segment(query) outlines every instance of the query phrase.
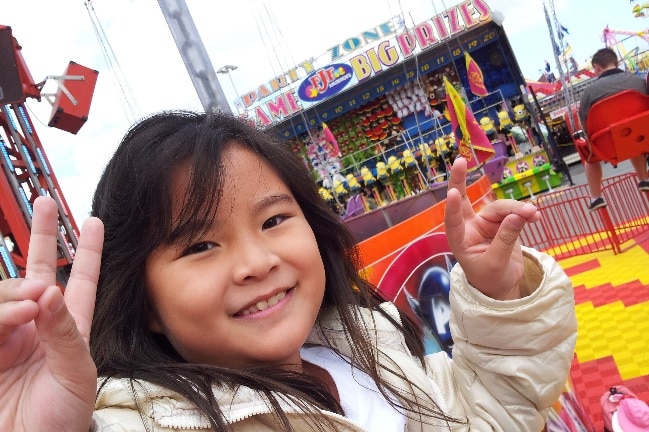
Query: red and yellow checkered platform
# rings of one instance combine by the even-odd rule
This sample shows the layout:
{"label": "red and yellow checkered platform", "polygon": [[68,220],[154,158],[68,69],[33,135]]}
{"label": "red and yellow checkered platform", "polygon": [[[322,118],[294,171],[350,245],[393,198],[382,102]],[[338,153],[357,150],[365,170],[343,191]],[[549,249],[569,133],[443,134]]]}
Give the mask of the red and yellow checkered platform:
{"label": "red and yellow checkered platform", "polygon": [[571,375],[574,390],[592,420],[595,431],[602,431],[604,427],[600,406],[600,396],[612,386],[624,384],[641,399],[649,403],[649,233],[645,233],[624,246],[624,252],[616,255],[611,251],[598,252],[564,259],[559,262],[571,279],[574,287],[578,325],[578,335]]}

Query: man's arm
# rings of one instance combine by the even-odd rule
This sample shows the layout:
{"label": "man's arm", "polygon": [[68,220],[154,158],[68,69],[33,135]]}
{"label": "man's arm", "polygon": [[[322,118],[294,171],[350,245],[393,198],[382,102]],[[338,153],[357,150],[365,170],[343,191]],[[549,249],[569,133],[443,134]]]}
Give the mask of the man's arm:
{"label": "man's arm", "polygon": [[587,88],[583,93],[580,100],[579,114],[579,118],[581,125],[580,129],[582,129],[586,134],[586,124],[588,111],[589,111],[592,104],[591,98]]}

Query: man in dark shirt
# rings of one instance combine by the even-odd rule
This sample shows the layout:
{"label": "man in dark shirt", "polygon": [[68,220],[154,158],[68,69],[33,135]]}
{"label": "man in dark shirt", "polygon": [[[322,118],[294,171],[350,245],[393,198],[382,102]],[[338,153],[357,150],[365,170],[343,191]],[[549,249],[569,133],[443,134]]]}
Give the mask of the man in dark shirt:
{"label": "man in dark shirt", "polygon": [[[639,76],[623,71],[617,67],[619,61],[615,52],[609,48],[604,48],[597,51],[593,56],[591,62],[597,79],[586,88],[581,97],[579,115],[582,126],[585,130],[588,112],[594,103],[599,100],[625,90],[634,90],[647,95],[647,85],[645,79]],[[594,210],[607,205],[601,195],[602,166],[599,162],[592,163],[584,161],[584,168],[591,194],[591,203],[588,210]],[[647,162],[643,156],[637,156],[630,159],[639,179],[638,190],[649,193],[649,180],[647,170]]]}

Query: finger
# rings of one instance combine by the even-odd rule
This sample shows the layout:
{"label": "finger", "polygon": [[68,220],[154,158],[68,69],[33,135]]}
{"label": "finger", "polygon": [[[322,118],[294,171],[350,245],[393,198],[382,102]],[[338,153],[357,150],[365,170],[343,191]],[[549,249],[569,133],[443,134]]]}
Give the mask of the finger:
{"label": "finger", "polygon": [[467,161],[462,157],[455,158],[455,160],[451,168],[451,173],[448,186],[449,190],[454,189],[458,190],[462,199],[461,202],[461,209],[465,220],[471,217],[475,214],[471,203],[467,196],[466,180],[467,178]]}
{"label": "finger", "polygon": [[93,387],[92,376],[97,374],[92,361],[88,361],[90,355],[86,341],[82,338],[75,321],[66,306],[62,292],[57,286],[49,286],[38,301],[39,313],[35,320],[36,326],[43,346],[48,367],[57,380],[68,388],[75,386],[73,390],[82,400],[89,396],[92,401]]}
{"label": "finger", "polygon": [[466,186],[467,164],[467,160],[461,157],[457,157],[453,163],[451,169],[450,177],[448,183],[448,190],[457,189],[462,197],[466,197]]}
{"label": "finger", "polygon": [[4,343],[17,326],[27,324],[35,318],[38,312],[38,307],[36,302],[40,297],[45,289],[44,283],[40,281],[21,279],[10,279],[0,282],[0,344]]}
{"label": "finger", "polygon": [[47,286],[56,284],[56,259],[57,247],[58,225],[57,221],[58,215],[58,207],[53,199],[49,197],[41,196],[34,201],[33,209],[32,224],[27,261],[26,274],[26,279],[35,279],[43,281]]}
{"label": "finger", "polygon": [[[39,281],[22,279],[8,279],[0,282],[0,325],[21,321],[22,324],[21,311],[33,308],[37,311],[36,302],[42,294],[46,287],[43,282]],[[17,313],[19,316],[12,315]],[[33,315],[30,320],[34,318]]]}
{"label": "finger", "polygon": [[46,286],[42,281],[22,279],[8,279],[0,282],[0,304],[5,302],[27,300],[31,300],[36,301],[42,294]]}
{"label": "finger", "polygon": [[99,219],[93,217],[86,220],[82,228],[70,277],[65,292],[65,302],[70,312],[74,317],[81,335],[88,341],[94,308],[97,284],[99,275],[104,235],[103,224]]}
{"label": "finger", "polygon": [[485,252],[485,262],[503,262],[511,256],[520,234],[527,220],[516,214],[508,214],[503,220],[492,242]]}
{"label": "finger", "polygon": [[499,199],[482,208],[478,214],[481,217],[492,222],[500,222],[507,216],[511,214],[515,214],[521,217],[527,222],[535,222],[539,220],[541,216],[539,211],[533,204],[514,200],[504,199]]}
{"label": "finger", "polygon": [[462,198],[459,191],[454,188],[448,190],[445,211],[445,220],[444,222],[447,238],[452,251],[456,256],[462,250],[465,233],[465,222],[462,209]]}
{"label": "finger", "polygon": [[38,313],[38,307],[37,303],[31,300],[24,300],[20,301],[14,301],[0,304],[0,345],[4,344],[8,339],[13,331],[19,326],[26,324],[34,320]]}

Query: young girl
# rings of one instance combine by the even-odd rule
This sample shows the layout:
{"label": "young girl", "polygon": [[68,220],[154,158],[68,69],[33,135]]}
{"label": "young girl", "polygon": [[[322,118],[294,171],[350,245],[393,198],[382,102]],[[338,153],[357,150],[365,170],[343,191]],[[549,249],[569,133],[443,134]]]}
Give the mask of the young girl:
{"label": "young girl", "polygon": [[144,431],[203,430],[269,431],[274,430],[405,431],[540,431],[546,414],[563,389],[572,359],[576,333],[572,287],[567,277],[550,257],[520,246],[517,239],[524,224],[540,219],[535,206],[513,200],[497,200],[475,214],[466,195],[466,161],[458,159],[452,168],[446,207],[446,232],[458,265],[453,269],[451,297],[454,348],[452,361],[445,353],[424,356],[417,328],[388,303],[383,303],[372,286],[359,276],[354,240],[339,217],[321,199],[304,163],[279,142],[227,115],[168,111],[145,119],[128,132],[102,176],[93,200],[92,217],[85,222],[65,297],[55,285],[56,207],[50,198],[36,199],[26,278],[0,282],[0,424],[11,431]]}

